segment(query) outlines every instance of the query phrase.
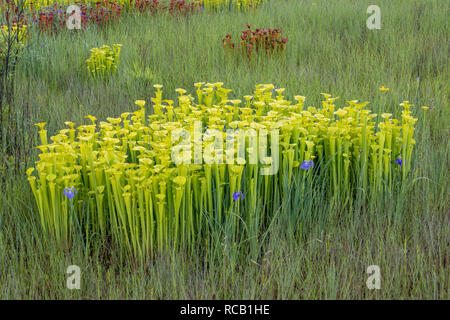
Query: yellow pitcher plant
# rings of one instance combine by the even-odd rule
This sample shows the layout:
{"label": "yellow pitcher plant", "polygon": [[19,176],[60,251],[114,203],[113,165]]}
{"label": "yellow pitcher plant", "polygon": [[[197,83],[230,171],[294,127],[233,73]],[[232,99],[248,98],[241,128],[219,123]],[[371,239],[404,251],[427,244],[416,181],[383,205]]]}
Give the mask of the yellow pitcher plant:
{"label": "yellow pitcher plant", "polygon": [[91,74],[95,77],[101,77],[106,78],[113,73],[116,72],[120,62],[120,55],[122,44],[115,44],[112,46],[104,45],[99,48],[93,48],[90,50],[91,54],[90,58],[86,60],[87,67]]}

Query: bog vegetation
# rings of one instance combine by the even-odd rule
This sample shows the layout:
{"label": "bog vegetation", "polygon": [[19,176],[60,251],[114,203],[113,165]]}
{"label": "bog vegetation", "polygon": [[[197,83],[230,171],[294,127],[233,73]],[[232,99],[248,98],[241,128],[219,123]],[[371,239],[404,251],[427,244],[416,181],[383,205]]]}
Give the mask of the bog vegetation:
{"label": "bog vegetation", "polygon": [[[442,0],[382,1],[382,30],[367,30],[366,1],[137,0],[68,2],[0,0],[0,298],[267,298],[449,298],[448,169],[448,23]],[[83,288],[76,292],[65,289],[65,269],[72,264],[82,267]],[[372,291],[365,286],[365,271],[368,265],[379,265],[383,273],[382,290]],[[68,4],[77,4],[81,12],[81,30],[67,28]]]}

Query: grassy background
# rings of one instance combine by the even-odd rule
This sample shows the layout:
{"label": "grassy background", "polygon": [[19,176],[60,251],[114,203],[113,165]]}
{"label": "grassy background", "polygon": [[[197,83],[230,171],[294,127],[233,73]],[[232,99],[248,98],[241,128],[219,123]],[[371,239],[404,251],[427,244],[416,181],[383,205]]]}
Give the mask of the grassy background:
{"label": "grassy background", "polygon": [[[323,91],[340,97],[338,105],[352,99],[371,102],[370,107],[378,112],[391,112],[398,118],[401,108],[397,105],[405,99],[414,104],[415,115],[419,118],[415,137],[417,142],[412,167],[414,178],[406,193],[400,196],[385,194],[379,203],[369,203],[362,211],[345,210],[323,200],[319,191],[300,196],[293,190],[293,197],[282,207],[266,241],[261,243],[262,257],[255,261],[239,253],[239,244],[228,243],[221,233],[214,235],[216,241],[206,255],[186,256],[179,252],[160,257],[149,264],[123,262],[113,248],[97,245],[87,248],[78,245],[69,252],[62,252],[54,244],[43,241],[34,200],[24,175],[7,174],[7,183],[0,187],[0,298],[194,298],[267,299],[332,298],[351,299],[396,298],[448,299],[450,295],[449,279],[450,225],[448,182],[449,74],[448,56],[449,42],[448,2],[441,0],[420,0],[376,1],[381,9],[381,30],[368,30],[366,26],[366,10],[372,1],[341,0],[331,1],[272,0],[259,10],[252,12],[203,12],[188,17],[154,16],[134,13],[103,29],[92,27],[83,32],[64,32],[55,37],[34,33],[18,70],[16,84],[18,109],[28,104],[36,111],[35,122],[47,121],[50,135],[63,126],[64,121],[84,122],[84,115],[91,114],[101,119],[135,109],[134,100],[152,98],[156,82],[164,85],[165,98],[174,98],[179,87],[193,91],[193,83],[199,81],[222,82],[238,96],[251,93],[256,83],[272,83],[285,88],[289,97],[299,94],[307,97],[307,105],[318,105]],[[228,32],[236,42],[246,23],[259,27],[280,27],[289,41],[285,55],[269,59],[260,57],[249,63],[238,58],[226,58],[220,41]],[[119,73],[106,83],[89,78],[85,63],[90,48],[113,43],[123,44]],[[66,267],[73,263],[82,268],[82,289],[73,291],[66,289]],[[368,291],[366,268],[373,264],[381,266],[381,290]],[[303,234],[295,236],[289,233],[289,217],[297,217],[305,220]],[[386,94],[377,90],[382,84],[391,89]],[[425,118],[421,105],[430,106]],[[105,251],[112,256],[104,261]]]}

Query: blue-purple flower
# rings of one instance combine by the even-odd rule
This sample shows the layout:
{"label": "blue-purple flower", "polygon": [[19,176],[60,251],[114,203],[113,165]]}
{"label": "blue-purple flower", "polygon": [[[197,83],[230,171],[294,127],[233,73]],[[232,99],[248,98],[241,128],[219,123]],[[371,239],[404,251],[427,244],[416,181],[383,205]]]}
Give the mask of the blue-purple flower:
{"label": "blue-purple flower", "polygon": [[399,158],[395,160],[395,163],[398,165],[402,166],[403,165],[403,161],[402,158]]}
{"label": "blue-purple flower", "polygon": [[75,187],[71,187],[71,188],[66,187],[63,192],[63,196],[64,194],[69,200],[73,199],[76,193],[77,193],[77,189],[76,191]]}
{"label": "blue-purple flower", "polygon": [[301,163],[300,168],[304,170],[309,170],[309,169],[314,167],[314,164],[312,160],[306,161],[306,160]]}
{"label": "blue-purple flower", "polygon": [[242,199],[244,199],[244,194],[242,192],[238,191],[236,192],[234,192],[232,196],[233,196],[233,200],[235,201],[239,200],[239,199],[242,195]]}

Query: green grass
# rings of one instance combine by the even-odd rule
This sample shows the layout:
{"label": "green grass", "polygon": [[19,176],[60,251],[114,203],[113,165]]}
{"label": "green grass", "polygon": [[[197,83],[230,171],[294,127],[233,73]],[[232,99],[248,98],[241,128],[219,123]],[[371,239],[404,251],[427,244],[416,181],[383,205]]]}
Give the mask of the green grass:
{"label": "green grass", "polygon": [[[247,241],[257,245],[262,253],[255,261],[245,254],[246,242],[233,243],[226,236],[226,231],[216,228],[211,246],[193,255],[175,252],[160,256],[149,263],[125,261],[118,249],[92,241],[65,252],[46,240],[39,224],[36,206],[24,173],[16,175],[3,171],[7,181],[0,187],[0,298],[52,298],[56,299],[87,298],[260,299],[383,299],[448,299],[450,295],[450,276],[449,259],[450,245],[448,130],[449,126],[448,3],[442,0],[378,1],[381,11],[381,30],[368,30],[366,25],[368,1],[326,1],[272,0],[256,12],[206,12],[186,17],[131,15],[104,29],[90,28],[84,32],[66,32],[56,37],[33,34],[29,46],[19,66],[16,82],[16,109],[28,105],[35,110],[34,121],[48,121],[50,134],[62,127],[65,121],[84,122],[84,115],[91,114],[101,119],[135,109],[134,100],[154,97],[153,83],[164,84],[165,98],[175,98],[175,88],[193,89],[193,83],[199,81],[222,82],[239,97],[252,91],[256,83],[270,83],[286,88],[287,96],[305,95],[307,105],[319,105],[321,91],[341,97],[336,104],[342,106],[345,100],[357,99],[371,101],[369,107],[379,113],[390,112],[397,118],[401,109],[397,104],[406,99],[415,105],[415,116],[419,118],[415,139],[417,143],[413,155],[411,184],[402,193],[381,195],[381,200],[350,209],[324,201],[320,179],[314,182],[306,194],[300,194],[293,188],[292,195],[279,210],[271,227],[261,239]],[[283,36],[289,39],[285,55],[271,59],[259,58],[250,63],[239,58],[226,59],[220,40],[228,33],[236,40],[248,21],[254,27],[281,27]],[[91,48],[114,43],[123,44],[119,72],[106,83],[89,78],[85,62]],[[82,268],[82,289],[70,291],[66,287],[66,268],[73,263]],[[374,264],[381,266],[381,290],[368,291],[366,268]],[[302,221],[302,228],[295,235],[292,228],[297,218]],[[391,89],[386,94],[377,90],[382,84]],[[431,106],[424,119],[422,105]]]}

